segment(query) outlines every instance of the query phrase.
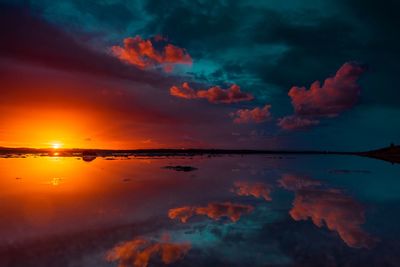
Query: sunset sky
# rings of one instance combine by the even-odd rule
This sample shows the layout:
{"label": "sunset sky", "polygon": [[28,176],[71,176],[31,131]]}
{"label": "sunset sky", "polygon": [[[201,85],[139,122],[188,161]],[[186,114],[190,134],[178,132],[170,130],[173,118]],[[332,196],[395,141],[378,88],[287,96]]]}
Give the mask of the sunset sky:
{"label": "sunset sky", "polygon": [[400,143],[400,92],[397,85],[400,39],[395,23],[400,5],[398,1],[379,2],[356,0],[295,1],[187,0],[172,1],[142,0],[129,1],[117,0],[90,1],[68,0],[0,1],[0,146],[15,147],[46,147],[131,149],[138,148],[222,148],[363,150],[384,146],[391,142]]}

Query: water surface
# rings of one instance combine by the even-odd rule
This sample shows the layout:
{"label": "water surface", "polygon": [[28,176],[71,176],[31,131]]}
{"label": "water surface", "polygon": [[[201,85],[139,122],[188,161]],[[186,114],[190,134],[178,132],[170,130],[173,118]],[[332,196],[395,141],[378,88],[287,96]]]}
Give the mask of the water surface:
{"label": "water surface", "polygon": [[400,266],[400,232],[398,227],[400,210],[400,166],[372,159],[350,156],[271,156],[261,155],[227,156],[166,157],[121,157],[97,158],[90,162],[74,157],[50,157],[0,158],[0,266],[212,266]]}

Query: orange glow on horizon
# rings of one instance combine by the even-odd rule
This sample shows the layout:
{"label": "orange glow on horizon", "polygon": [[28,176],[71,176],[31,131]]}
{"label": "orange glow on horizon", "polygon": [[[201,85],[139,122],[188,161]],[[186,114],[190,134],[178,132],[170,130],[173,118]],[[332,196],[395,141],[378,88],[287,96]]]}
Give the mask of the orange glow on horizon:
{"label": "orange glow on horizon", "polygon": [[[80,148],[81,149],[134,149],[155,148],[176,147],[176,143],[162,143],[157,140],[156,135],[150,136],[147,131],[139,132],[141,131],[131,132],[129,128],[134,127],[135,123],[128,120],[117,121],[109,114],[105,114],[99,111],[82,109],[78,110],[62,109],[57,109],[44,107],[33,111],[30,107],[18,107],[14,109],[4,109],[2,121],[0,125],[0,147],[8,147],[42,149],[51,149],[56,150]],[[139,121],[136,128],[140,129],[141,125]],[[157,133],[160,137],[164,138],[164,135]],[[0,106],[0,113],[2,109]]]}
{"label": "orange glow on horizon", "polygon": [[112,136],[113,132],[106,120],[101,115],[94,112],[79,110],[51,110],[44,108],[33,111],[25,108],[20,108],[13,111],[9,111],[4,120],[3,129],[0,125],[0,146],[9,147],[48,148],[54,149],[52,150],[79,148],[101,148],[122,149],[128,146],[136,147],[135,144],[142,144],[134,135],[130,144],[124,145],[118,136]]}
{"label": "orange glow on horizon", "polygon": [[[7,67],[7,74],[2,85],[7,88],[7,95],[0,98],[0,147],[44,149],[60,150],[65,149],[126,149],[169,148],[182,147],[187,141],[181,138],[180,129],[170,126],[177,125],[179,120],[156,107],[147,107],[146,101],[153,101],[152,97],[143,96],[132,91],[132,85],[119,80],[98,79],[90,76],[50,70],[46,68],[40,68],[32,70],[31,66],[24,67],[11,65]],[[24,79],[14,79],[14,77],[24,77]],[[53,145],[59,143],[60,147]]]}

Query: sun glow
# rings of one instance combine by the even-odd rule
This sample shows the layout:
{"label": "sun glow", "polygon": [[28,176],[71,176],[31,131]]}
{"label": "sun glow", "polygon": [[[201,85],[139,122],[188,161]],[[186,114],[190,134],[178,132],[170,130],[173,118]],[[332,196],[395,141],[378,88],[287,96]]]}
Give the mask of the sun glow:
{"label": "sun glow", "polygon": [[57,149],[61,148],[62,144],[58,143],[52,143],[52,147],[53,149]]}

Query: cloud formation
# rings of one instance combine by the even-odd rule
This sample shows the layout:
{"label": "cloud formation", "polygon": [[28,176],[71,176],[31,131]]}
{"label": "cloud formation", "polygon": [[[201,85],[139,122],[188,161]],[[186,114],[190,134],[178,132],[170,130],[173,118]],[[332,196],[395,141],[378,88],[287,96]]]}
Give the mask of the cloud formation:
{"label": "cloud formation", "polygon": [[186,82],[184,82],[181,87],[176,86],[172,86],[170,89],[170,94],[173,96],[186,99],[194,99],[198,98],[197,95],[196,91],[190,87],[190,85]]}
{"label": "cloud formation", "polygon": [[293,106],[297,115],[327,116],[329,117],[336,116],[340,113],[354,106],[357,101],[360,94],[361,87],[357,83],[358,79],[366,70],[366,68],[356,63],[351,62],[349,63],[345,63],[337,72],[335,76],[327,78],[322,85],[319,81],[315,81],[308,90],[304,87],[299,87],[295,86],[291,88],[288,94],[291,97]]}
{"label": "cloud formation", "polygon": [[188,252],[191,248],[191,245],[188,243],[172,243],[167,241],[165,242],[152,242],[148,240],[142,238],[138,238],[131,241],[124,242],[119,244],[109,251],[107,252],[105,257],[107,261],[111,262],[115,261],[119,261],[118,267],[147,267],[152,257],[159,255],[161,259],[164,264],[170,264],[183,259]]}
{"label": "cloud formation", "polygon": [[278,121],[277,125],[281,128],[285,130],[305,129],[319,124],[319,120],[311,118],[304,117],[300,116],[292,115],[291,116],[287,116],[282,118],[279,118]]}
{"label": "cloud formation", "polygon": [[233,117],[233,119],[234,123],[240,124],[247,123],[261,123],[270,120],[272,116],[270,112],[271,105],[268,105],[268,104],[263,107],[257,107],[253,109],[240,109],[233,113],[231,113],[231,117]]}
{"label": "cloud formation", "polygon": [[214,220],[218,220],[225,216],[227,218],[234,222],[238,221],[242,215],[247,214],[253,211],[255,208],[249,205],[237,204],[229,202],[225,202],[223,203],[209,203],[206,207],[189,206],[185,206],[172,209],[168,210],[168,217],[171,219],[179,219],[182,223],[186,223],[189,219],[195,215],[203,215],[208,217]]}
{"label": "cloud formation", "polygon": [[360,95],[361,89],[357,82],[359,78],[366,70],[365,66],[352,62],[348,62],[341,66],[334,76],[326,79],[322,85],[319,81],[315,81],[308,90],[304,87],[299,87],[295,86],[291,88],[288,94],[290,96],[292,104],[294,108],[295,114],[278,119],[278,126],[285,130],[292,130],[301,129],[320,124],[316,118],[327,117],[334,117],[351,108],[355,105]]}
{"label": "cloud formation", "polygon": [[[136,66],[142,69],[146,69],[161,65],[166,72],[171,72],[176,64],[192,64],[192,59],[185,49],[176,46],[165,42],[167,40],[161,36],[157,36],[151,39],[142,39],[142,37],[137,35],[138,36],[125,38],[123,42],[123,47],[117,45],[110,48],[113,55],[120,59],[120,60]],[[160,47],[159,49],[155,47]]]}
{"label": "cloud formation", "polygon": [[272,199],[270,195],[271,195],[271,187],[263,183],[259,183],[241,182],[235,182],[233,191],[238,195],[241,196],[252,196],[258,198],[262,198],[267,201],[271,201]]}
{"label": "cloud formation", "polygon": [[239,102],[244,101],[249,101],[254,98],[251,94],[242,92],[239,86],[235,84],[231,85],[228,89],[223,89],[218,86],[214,86],[204,90],[195,90],[186,82],[184,82],[181,87],[175,86],[170,87],[170,94],[173,96],[186,99],[207,99],[211,103],[221,103],[230,104]]}

